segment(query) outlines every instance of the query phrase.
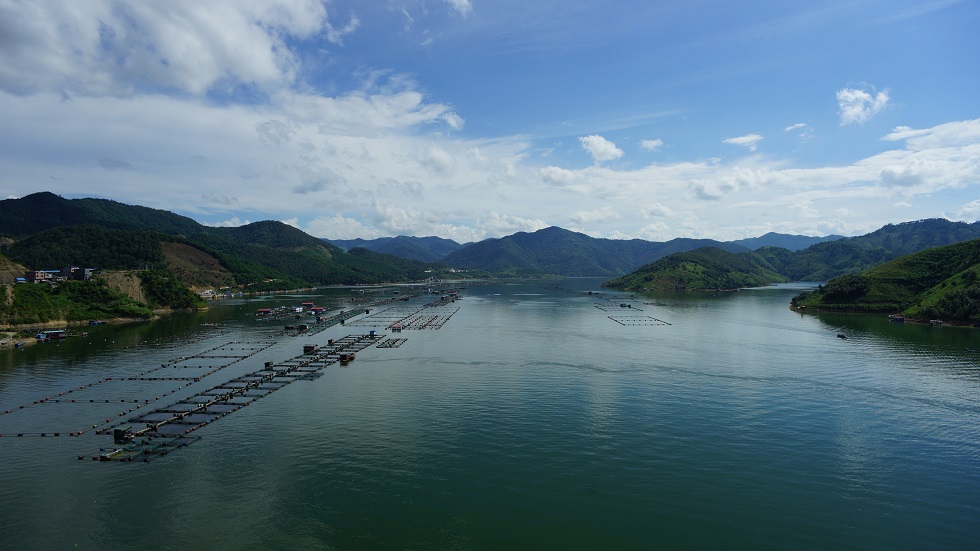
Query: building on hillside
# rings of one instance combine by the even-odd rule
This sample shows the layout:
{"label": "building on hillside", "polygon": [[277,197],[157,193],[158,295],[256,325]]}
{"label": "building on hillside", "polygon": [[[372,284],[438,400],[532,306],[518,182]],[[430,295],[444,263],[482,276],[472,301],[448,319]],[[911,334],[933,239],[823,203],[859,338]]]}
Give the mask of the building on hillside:
{"label": "building on hillside", "polygon": [[51,282],[53,279],[52,275],[48,272],[43,270],[30,270],[25,272],[25,281],[32,283],[38,283]]}
{"label": "building on hillside", "polygon": [[75,266],[67,266],[69,267],[62,268],[59,275],[62,280],[70,280],[85,281],[91,279],[93,270],[90,268],[82,268]]}

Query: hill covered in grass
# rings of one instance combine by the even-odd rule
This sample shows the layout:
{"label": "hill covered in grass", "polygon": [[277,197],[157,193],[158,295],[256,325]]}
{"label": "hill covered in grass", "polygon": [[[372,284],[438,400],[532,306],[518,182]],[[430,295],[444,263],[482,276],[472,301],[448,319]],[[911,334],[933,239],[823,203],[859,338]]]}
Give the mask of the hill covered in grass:
{"label": "hill covered in grass", "polygon": [[803,293],[793,299],[793,305],[798,308],[826,310],[898,313],[917,319],[943,319],[970,322],[980,322],[980,239],[928,249],[901,257],[860,273],[835,278],[814,291]]}
{"label": "hill covered in grass", "polygon": [[673,254],[652,262],[625,276],[608,281],[604,286],[634,290],[726,290],[744,287],[762,286],[789,280],[773,270],[763,257],[751,252],[733,253],[713,247],[704,247],[692,251]]}

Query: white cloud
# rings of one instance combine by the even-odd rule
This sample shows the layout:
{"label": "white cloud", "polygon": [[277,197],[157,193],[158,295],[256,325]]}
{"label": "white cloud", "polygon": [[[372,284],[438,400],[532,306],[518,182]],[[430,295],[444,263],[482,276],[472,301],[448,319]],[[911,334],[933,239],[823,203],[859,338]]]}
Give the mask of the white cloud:
{"label": "white cloud", "polygon": [[[308,38],[331,28],[324,3],[316,0],[280,0],[272,2],[241,2],[237,0],[169,0],[165,2],[126,2],[115,0],[93,0],[80,3],[73,0],[9,0],[0,4],[0,51],[0,89],[20,95],[55,90],[69,94],[126,96],[172,89],[198,96],[225,84],[247,84],[269,92],[292,84],[298,62],[285,37]],[[349,23],[340,34],[354,31]]]}
{"label": "white cloud", "polygon": [[673,213],[671,209],[659,203],[654,203],[649,205],[644,206],[641,211],[644,218],[659,218],[670,217]]}
{"label": "white cloud", "polygon": [[660,139],[654,139],[650,140],[642,140],[640,143],[640,147],[645,150],[650,151],[656,151],[662,148],[664,142]]}
{"label": "white cloud", "polygon": [[454,112],[450,112],[443,114],[441,117],[451,129],[456,130],[461,130],[464,125],[464,119]]}
{"label": "white cloud", "polygon": [[206,222],[202,222],[203,225],[214,227],[237,227],[250,224],[251,222],[248,220],[243,220],[236,216],[234,216],[227,220],[212,223]]}
{"label": "white cloud", "polygon": [[445,0],[456,13],[465,17],[472,13],[473,8],[470,0]]}
{"label": "white cloud", "polygon": [[838,91],[836,96],[839,106],[840,126],[845,126],[851,124],[863,124],[883,110],[887,105],[890,99],[888,89],[876,93],[872,86],[870,91],[858,89],[845,88]]}
{"label": "white cloud", "polygon": [[624,153],[614,143],[599,135],[591,135],[579,138],[582,148],[588,152],[596,163],[618,159],[622,157]]}
{"label": "white cloud", "polygon": [[807,127],[808,126],[804,123],[795,123],[785,128],[785,131],[788,132],[799,129],[803,129]]}
{"label": "white cloud", "polygon": [[575,212],[569,216],[569,220],[575,224],[582,226],[599,222],[605,222],[620,219],[620,214],[607,205],[595,210]]}
{"label": "white cloud", "polygon": [[352,34],[357,30],[360,25],[360,21],[356,16],[352,16],[347,24],[340,28],[334,27],[331,23],[327,22],[325,23],[327,40],[337,45],[343,45],[343,38],[348,35]]}
{"label": "white cloud", "polygon": [[977,199],[964,204],[956,213],[948,217],[954,220],[969,222],[974,222],[980,219],[980,199]]}
{"label": "white cloud", "polygon": [[896,127],[892,132],[881,139],[887,141],[905,141],[908,148],[919,152],[927,149],[966,145],[980,142],[980,119],[957,121],[938,125],[932,128],[916,130],[905,126]]}
{"label": "white cloud", "polygon": [[742,146],[747,148],[751,151],[757,151],[759,141],[763,140],[763,136],[754,133],[743,136],[725,139],[723,143],[734,145]]}
{"label": "white cloud", "polygon": [[356,219],[347,217],[338,214],[331,217],[317,217],[310,221],[302,230],[314,236],[329,239],[354,239],[358,238],[371,239],[387,236],[375,228],[366,226]]}
{"label": "white cloud", "polygon": [[570,185],[577,182],[581,179],[577,172],[554,166],[547,166],[539,169],[539,174],[543,181],[549,184],[561,187]]}

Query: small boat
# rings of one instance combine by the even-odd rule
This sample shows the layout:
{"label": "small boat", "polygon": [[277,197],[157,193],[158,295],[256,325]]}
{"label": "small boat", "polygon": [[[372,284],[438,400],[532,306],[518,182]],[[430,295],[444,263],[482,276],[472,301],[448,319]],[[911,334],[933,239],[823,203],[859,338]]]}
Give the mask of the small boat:
{"label": "small boat", "polygon": [[847,335],[843,333],[837,333],[837,337],[841,339],[847,339]]}
{"label": "small boat", "polygon": [[939,326],[943,325],[943,321],[938,319],[931,319],[933,320],[929,320],[930,325]]}
{"label": "small boat", "polygon": [[905,318],[901,315],[897,314],[893,314],[888,316],[889,320],[893,322],[898,322],[900,323],[905,321]]}

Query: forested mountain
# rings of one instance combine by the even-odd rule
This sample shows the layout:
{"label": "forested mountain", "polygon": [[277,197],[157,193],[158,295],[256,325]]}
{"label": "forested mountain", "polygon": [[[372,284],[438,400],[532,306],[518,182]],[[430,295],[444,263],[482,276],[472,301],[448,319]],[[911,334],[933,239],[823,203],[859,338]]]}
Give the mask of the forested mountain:
{"label": "forested mountain", "polygon": [[464,246],[452,240],[432,236],[426,237],[396,236],[367,240],[363,239],[341,240],[325,240],[342,249],[347,250],[358,248],[364,248],[376,252],[424,262],[438,262],[446,256],[464,247]]}
{"label": "forested mountain", "polygon": [[709,240],[676,239],[663,243],[640,240],[616,240],[596,238],[556,227],[550,227],[531,233],[521,232],[498,239],[489,239],[469,245],[445,257],[442,262],[450,266],[482,270],[494,273],[508,273],[520,275],[550,274],[569,276],[614,276],[628,272],[643,264],[675,252],[691,250],[705,246],[714,246],[735,252],[748,250],[742,246]]}
{"label": "forested mountain", "polygon": [[109,228],[122,229],[156,230],[169,235],[188,235],[200,231],[204,226],[189,218],[166,211],[125,204],[110,200],[89,198],[69,200],[49,192],[39,192],[17,199],[0,200],[0,235],[23,237],[48,229],[72,225],[91,224]]}
{"label": "forested mountain", "polygon": [[787,281],[785,277],[775,272],[764,258],[752,252],[733,253],[714,247],[705,247],[691,251],[676,253],[659,259],[642,267],[628,275],[605,282],[604,286],[621,288],[629,290],[696,290],[719,289],[726,290],[744,287],[761,286]]}
{"label": "forested mountain", "polygon": [[928,249],[898,258],[858,274],[850,274],[833,279],[813,292],[803,293],[795,298],[792,302],[799,308],[854,311],[874,311],[903,314],[913,318],[928,319],[935,318],[974,322],[980,321],[980,239]]}
{"label": "forested mountain", "polygon": [[[44,192],[22,198],[0,201],[0,233],[10,237],[3,251],[10,259],[33,269],[56,269],[68,265],[108,269],[122,268],[166,270],[191,279],[195,262],[210,264],[207,281],[230,280],[230,285],[245,286],[255,290],[292,288],[311,285],[369,283],[416,280],[428,277],[427,264],[363,250],[349,253],[282,222],[264,221],[233,228],[208,227],[173,213],[99,199],[66,199]],[[184,279],[186,284],[195,285],[195,281]]]}
{"label": "forested mountain", "polygon": [[765,247],[756,251],[772,263],[775,269],[793,280],[802,281],[825,281],[838,276],[861,271],[907,254],[934,247],[980,238],[980,221],[971,224],[941,219],[929,219],[898,224],[889,224],[869,234],[816,244],[796,253]]}
{"label": "forested mountain", "polygon": [[815,244],[844,238],[844,236],[836,235],[830,235],[822,237],[817,237],[769,232],[762,236],[731,241],[731,243],[739,244],[752,250],[756,250],[763,247],[777,247],[793,251],[802,250]]}

